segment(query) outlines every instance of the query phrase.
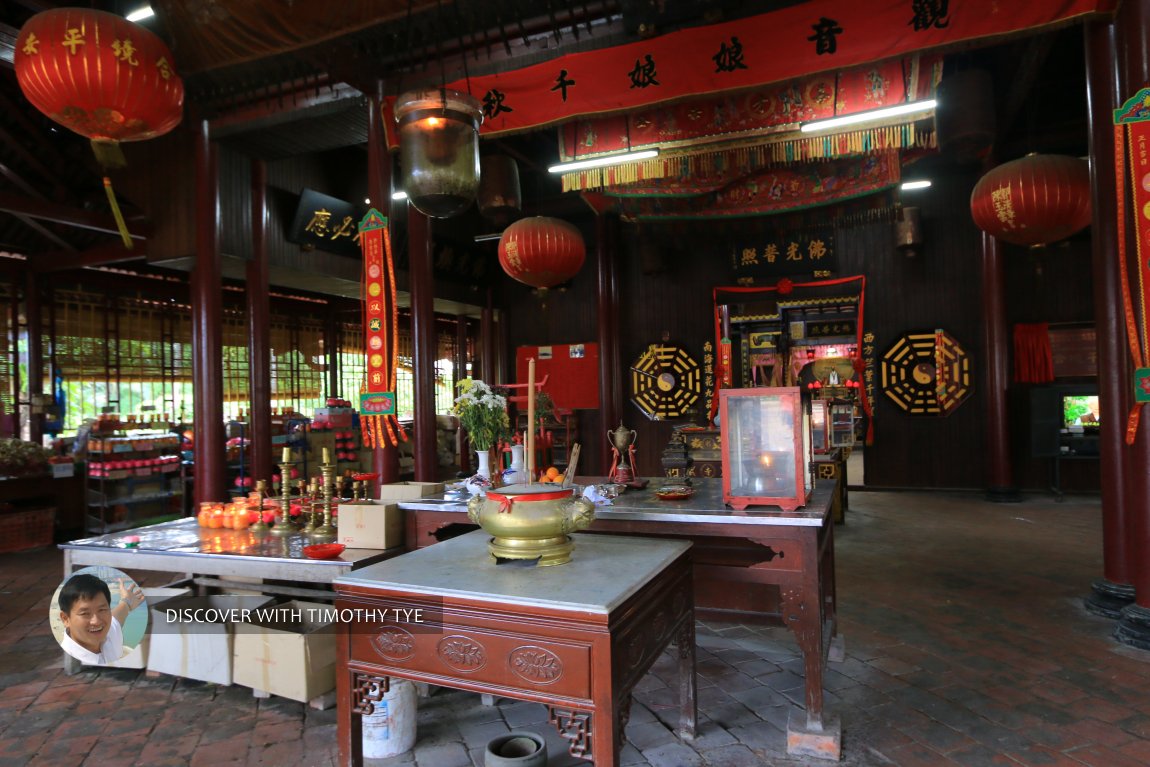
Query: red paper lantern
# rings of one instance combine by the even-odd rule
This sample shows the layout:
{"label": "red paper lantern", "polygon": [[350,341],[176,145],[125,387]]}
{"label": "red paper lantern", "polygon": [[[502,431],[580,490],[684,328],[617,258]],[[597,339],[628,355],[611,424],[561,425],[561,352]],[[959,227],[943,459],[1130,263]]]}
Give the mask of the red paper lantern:
{"label": "red paper lantern", "polygon": [[972,192],[971,209],[974,221],[979,228],[997,238],[1013,244],[1033,247],[1063,240],[1091,223],[1090,182],[1087,162],[1074,157],[1055,155],[1029,155],[998,166],[982,176]]}
{"label": "red paper lantern", "polygon": [[514,279],[537,288],[548,288],[562,283],[574,276],[584,264],[586,249],[582,235],[574,225],[559,219],[544,217],[528,217],[511,224],[503,233],[499,242],[498,250],[500,263],[505,272]]}
{"label": "red paper lantern", "polygon": [[172,56],[163,42],[150,31],[115,14],[84,8],[61,8],[37,13],[23,26],[16,41],[14,63],[18,82],[26,98],[49,118],[96,142],[134,141],[164,135],[181,121],[184,92],[182,81],[174,70]]}

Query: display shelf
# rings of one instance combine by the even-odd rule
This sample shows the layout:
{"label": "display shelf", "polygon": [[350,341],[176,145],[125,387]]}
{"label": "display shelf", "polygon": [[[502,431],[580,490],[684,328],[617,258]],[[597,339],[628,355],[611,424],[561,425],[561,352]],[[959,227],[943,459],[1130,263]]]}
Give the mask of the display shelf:
{"label": "display shelf", "polygon": [[163,506],[166,514],[171,500],[183,495],[183,468],[178,455],[180,436],[175,433],[139,430],[97,434],[89,443],[87,473],[86,528],[89,532],[108,532],[146,524],[144,517],[155,517],[156,513],[148,513],[148,506]]}

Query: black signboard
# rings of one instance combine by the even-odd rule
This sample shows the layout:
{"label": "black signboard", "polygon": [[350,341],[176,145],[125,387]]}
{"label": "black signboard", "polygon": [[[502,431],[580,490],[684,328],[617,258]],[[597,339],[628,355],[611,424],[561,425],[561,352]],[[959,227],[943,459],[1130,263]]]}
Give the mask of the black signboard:
{"label": "black signboard", "polygon": [[733,272],[736,278],[769,278],[796,274],[819,275],[835,271],[836,265],[833,228],[799,233],[781,233],[735,243],[732,247],[730,257]]}
{"label": "black signboard", "polygon": [[366,211],[355,207],[351,203],[305,188],[301,195],[299,205],[286,237],[289,242],[347,256],[357,257],[361,254],[358,238],[358,224]]}

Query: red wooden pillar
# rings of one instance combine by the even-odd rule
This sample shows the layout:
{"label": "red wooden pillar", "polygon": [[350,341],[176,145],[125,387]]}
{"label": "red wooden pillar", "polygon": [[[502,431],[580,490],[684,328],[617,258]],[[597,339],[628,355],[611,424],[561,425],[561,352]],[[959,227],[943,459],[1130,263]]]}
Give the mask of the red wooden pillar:
{"label": "red wooden pillar", "polygon": [[252,258],[246,265],[246,295],[249,330],[249,387],[250,393],[248,434],[250,449],[250,475],[258,479],[270,479],[273,472],[273,458],[271,442],[271,373],[269,271],[267,240],[268,209],[267,204],[267,169],[264,160],[252,160],[251,167]]}
{"label": "red wooden pillar", "polygon": [[[1123,609],[1115,631],[1118,642],[1150,650],[1150,412],[1144,406],[1134,446],[1121,446],[1120,452],[1124,459],[1125,494],[1123,499],[1127,522],[1126,533],[1129,538],[1125,551],[1129,560],[1136,601]],[[1145,35],[1150,23],[1150,0],[1135,0],[1123,4],[1114,22],[1117,56],[1119,71],[1118,104],[1129,98],[1150,81],[1150,43]],[[1125,237],[1131,275],[1137,267],[1134,242],[1135,228],[1143,213],[1127,207],[1127,231],[1117,233],[1117,237]],[[1121,386],[1131,389],[1130,369],[1121,367],[1112,371],[1100,371],[1100,377],[1107,374],[1121,377]],[[1096,225],[1115,225],[1113,218],[1107,223],[1095,213]],[[1123,312],[1121,301],[1108,308],[1115,313]],[[1123,359],[1129,360],[1127,353],[1123,352]],[[1150,318],[1138,317],[1143,323]]]}
{"label": "red wooden pillar", "polygon": [[496,347],[494,315],[495,315],[491,290],[487,289],[486,302],[481,311],[479,369],[477,373],[473,364],[473,376],[490,383],[497,383]]}
{"label": "red wooden pillar", "polygon": [[983,345],[985,350],[986,434],[985,438],[986,458],[987,499],[996,502],[1019,502],[1020,496],[1014,482],[1010,445],[1007,400],[1007,389],[1009,382],[1009,344],[1005,308],[1003,265],[999,240],[983,232],[981,269],[983,293]]}
{"label": "red wooden pillar", "polygon": [[[1103,423],[1122,424],[1130,407],[1128,359],[1122,310],[1120,269],[1116,259],[1117,248],[1114,152],[1112,112],[1119,104],[1117,62],[1114,25],[1109,22],[1093,22],[1085,26],[1088,107],[1090,118],[1090,163],[1093,218],[1092,235],[1094,297],[1100,403]],[[1111,618],[1118,618],[1122,608],[1134,600],[1125,478],[1123,428],[1106,428],[1099,433],[1103,528],[1103,578],[1095,581],[1085,601],[1087,610]]]}
{"label": "red wooden pillar", "polygon": [[28,439],[35,444],[42,444],[44,416],[42,410],[42,395],[44,390],[43,318],[39,276],[32,270],[28,268],[25,272],[25,304],[28,360],[27,364],[29,413],[28,418],[29,435]]}
{"label": "red wooden pillar", "polygon": [[[464,315],[458,315],[457,318],[454,369],[454,379],[458,382],[468,377],[467,369],[469,340],[468,321]],[[465,429],[461,425],[457,432],[457,446],[460,470],[464,475],[470,475],[470,443]]]}
{"label": "red wooden pillar", "polygon": [[432,230],[430,218],[409,204],[408,209],[409,274],[410,281],[413,352],[414,424],[414,476],[417,481],[435,481],[438,477],[436,414],[435,409],[435,365],[437,337],[434,319],[433,296]]}
{"label": "red wooden pillar", "polygon": [[222,353],[222,281],[219,235],[218,157],[210,139],[208,121],[201,121],[195,137],[195,260],[191,278],[192,334],[193,362],[195,467],[194,472],[194,503],[222,500],[226,498],[225,456],[225,438],[223,418]]}
{"label": "red wooden pillar", "polygon": [[[616,226],[615,219],[605,214],[599,214],[596,219],[597,291],[598,342],[599,346],[599,367],[600,411],[603,421],[601,425],[604,431],[616,428],[621,419],[622,399],[619,339],[617,262],[615,256],[615,240]],[[610,470],[610,454],[603,450],[602,474]]]}
{"label": "red wooden pillar", "polygon": [[[387,154],[381,108],[384,95],[383,81],[377,81],[374,96],[368,100],[369,117],[368,158],[368,194],[373,206],[381,212],[390,212],[392,190],[391,157]],[[373,452],[372,471],[380,476],[380,484],[394,483],[399,479],[398,447],[391,445],[385,438],[383,447],[377,447]],[[397,341],[390,326],[385,328],[388,348],[393,350]],[[391,229],[389,225],[388,231],[389,237]]]}

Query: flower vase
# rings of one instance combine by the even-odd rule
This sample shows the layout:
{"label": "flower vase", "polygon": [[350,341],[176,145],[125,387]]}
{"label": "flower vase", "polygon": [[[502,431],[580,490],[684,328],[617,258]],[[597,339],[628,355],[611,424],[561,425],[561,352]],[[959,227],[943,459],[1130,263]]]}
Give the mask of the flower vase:
{"label": "flower vase", "polygon": [[490,450],[476,450],[477,462],[477,468],[476,472],[465,484],[470,493],[474,495],[487,490],[492,486],[490,463]]}
{"label": "flower vase", "polygon": [[511,455],[511,463],[508,469],[503,472],[503,484],[514,484],[528,481],[526,474],[524,460],[524,446],[521,444],[515,444],[510,447]]}

